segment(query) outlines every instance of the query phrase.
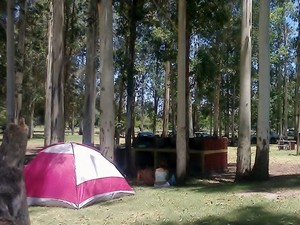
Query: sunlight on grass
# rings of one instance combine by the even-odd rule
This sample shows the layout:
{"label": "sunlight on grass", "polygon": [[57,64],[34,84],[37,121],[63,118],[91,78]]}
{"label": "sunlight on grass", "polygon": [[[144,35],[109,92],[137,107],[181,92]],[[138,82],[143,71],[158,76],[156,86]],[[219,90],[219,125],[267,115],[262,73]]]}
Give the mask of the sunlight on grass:
{"label": "sunlight on grass", "polygon": [[296,213],[300,208],[298,201],[292,198],[276,197],[267,197],[259,193],[251,196],[243,195],[237,195],[236,192],[228,191],[227,192],[215,190],[214,192],[207,192],[200,187],[191,187],[160,189],[141,187],[135,187],[136,195],[94,205],[78,210],[58,208],[29,207],[32,225],[45,224],[112,224],[199,224],[269,224],[299,224],[299,219]]}

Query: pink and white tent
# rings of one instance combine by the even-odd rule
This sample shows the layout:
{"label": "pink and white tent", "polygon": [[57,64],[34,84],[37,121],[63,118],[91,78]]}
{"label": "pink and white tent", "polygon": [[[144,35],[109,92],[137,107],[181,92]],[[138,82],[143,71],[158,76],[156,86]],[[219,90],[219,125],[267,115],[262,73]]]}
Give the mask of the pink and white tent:
{"label": "pink and white tent", "polygon": [[104,158],[101,154],[92,148],[81,144],[71,143],[62,143],[48,146],[41,150],[38,154],[24,169],[24,173],[28,205],[58,206],[62,207],[79,208],[98,202],[134,194],[134,190],[130,186],[122,175],[113,164]]}

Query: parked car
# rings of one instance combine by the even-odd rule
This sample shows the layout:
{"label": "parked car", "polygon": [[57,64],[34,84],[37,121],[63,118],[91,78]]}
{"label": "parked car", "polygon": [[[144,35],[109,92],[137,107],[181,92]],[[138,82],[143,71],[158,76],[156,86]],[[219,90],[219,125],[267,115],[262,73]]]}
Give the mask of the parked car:
{"label": "parked car", "polygon": [[[276,132],[272,131],[270,131],[269,142],[271,144],[276,144],[279,138],[279,136]],[[256,144],[257,140],[256,133],[255,133],[251,135],[251,144]]]}
{"label": "parked car", "polygon": [[155,136],[153,132],[146,132],[142,131],[138,133],[137,136],[138,137],[154,137]]}
{"label": "parked car", "polygon": [[194,132],[194,137],[198,138],[209,137],[210,135],[208,132],[204,131],[197,131],[199,132]]}

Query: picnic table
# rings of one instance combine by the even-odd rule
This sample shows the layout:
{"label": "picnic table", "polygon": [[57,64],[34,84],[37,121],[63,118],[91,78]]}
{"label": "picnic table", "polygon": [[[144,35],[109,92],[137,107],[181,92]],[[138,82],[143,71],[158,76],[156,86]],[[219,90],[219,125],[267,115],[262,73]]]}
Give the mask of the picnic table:
{"label": "picnic table", "polygon": [[288,140],[282,139],[278,141],[278,150],[294,150],[295,148],[296,141],[292,140]]}

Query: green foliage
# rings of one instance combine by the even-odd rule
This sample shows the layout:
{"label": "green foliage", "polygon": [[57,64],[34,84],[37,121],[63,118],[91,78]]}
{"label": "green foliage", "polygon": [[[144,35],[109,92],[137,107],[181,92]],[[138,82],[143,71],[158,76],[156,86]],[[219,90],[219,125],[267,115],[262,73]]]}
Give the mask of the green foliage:
{"label": "green foliage", "polygon": [[[115,0],[113,4],[114,58],[116,108],[120,97],[123,103],[120,121],[126,122],[126,94],[128,71],[130,19],[136,20],[135,62],[133,71],[136,103],[135,110],[137,127],[144,120],[145,126],[150,129],[153,121],[154,111],[154,101],[158,101],[158,109],[157,122],[161,122],[164,86],[165,64],[167,60],[171,62],[171,70],[172,90],[175,90],[172,97],[176,100],[177,70],[177,1],[149,1],[143,0],[127,1]],[[228,125],[227,117],[233,111],[237,120],[239,97],[239,68],[241,12],[241,1],[209,0],[187,1],[187,26],[190,45],[189,64],[189,76],[191,83],[190,87],[193,104],[200,111],[196,113],[200,127],[210,127],[213,106],[214,76],[219,74],[222,78],[220,94],[222,128]],[[298,12],[293,1],[271,1],[270,47],[271,51],[271,82],[270,123],[273,128],[279,127],[280,120],[278,104],[283,98],[283,85],[279,82],[285,78],[289,81],[288,93],[288,124],[292,127],[294,122],[295,88],[296,69],[295,64],[295,41],[298,18]],[[46,67],[48,34],[49,0],[29,1],[26,31],[26,50],[23,92],[23,108],[22,115],[29,117],[30,109],[35,104],[36,121],[43,122],[45,94],[44,86],[46,74]],[[90,21],[97,18],[88,18],[88,1],[68,0],[65,3],[65,64],[66,68],[65,77],[65,111],[66,121],[76,120],[80,121],[82,110],[84,90],[84,68],[86,61],[86,29]],[[252,125],[256,128],[258,93],[258,23],[259,1],[253,1],[253,16],[252,39],[253,47],[252,56]],[[0,3],[0,80],[6,83],[6,53],[5,14],[6,6],[5,1]],[[3,84],[0,88],[0,113],[5,117],[6,88]],[[97,99],[97,106],[99,109],[99,100]],[[286,28],[286,37],[283,36]],[[100,66],[97,58],[97,66]]]}

